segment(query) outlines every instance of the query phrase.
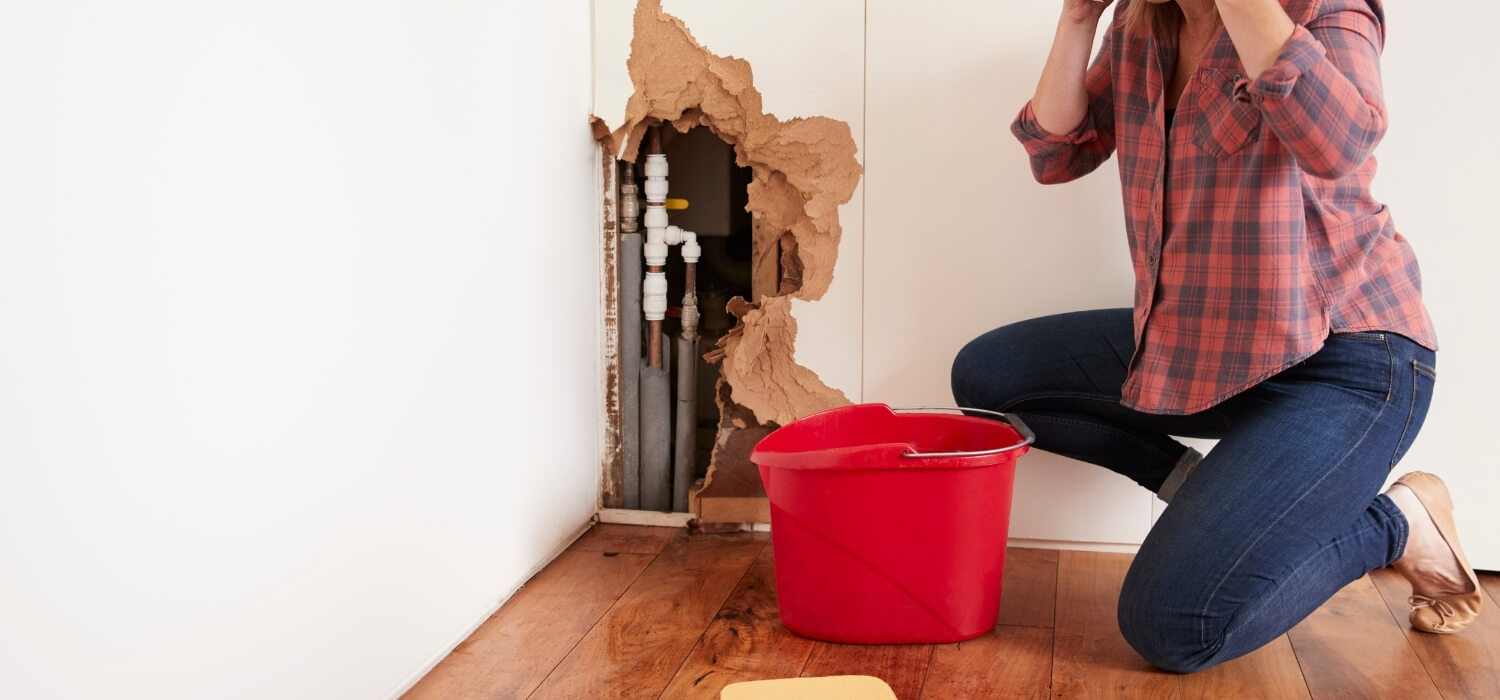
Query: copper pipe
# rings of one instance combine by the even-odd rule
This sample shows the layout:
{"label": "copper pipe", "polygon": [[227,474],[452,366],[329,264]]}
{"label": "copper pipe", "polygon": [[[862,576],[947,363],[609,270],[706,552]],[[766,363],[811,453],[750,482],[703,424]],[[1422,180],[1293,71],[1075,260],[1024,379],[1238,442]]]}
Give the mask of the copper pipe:
{"label": "copper pipe", "polygon": [[650,141],[648,154],[659,154],[663,153],[662,147],[661,130],[662,126],[658,123],[648,129]]}
{"label": "copper pipe", "polygon": [[662,360],[663,351],[662,344],[662,321],[651,321],[647,323],[649,336],[648,343],[648,366],[654,368],[661,368],[663,363]]}
{"label": "copper pipe", "polygon": [[696,263],[689,262],[685,264],[685,296],[691,297],[696,295]]}

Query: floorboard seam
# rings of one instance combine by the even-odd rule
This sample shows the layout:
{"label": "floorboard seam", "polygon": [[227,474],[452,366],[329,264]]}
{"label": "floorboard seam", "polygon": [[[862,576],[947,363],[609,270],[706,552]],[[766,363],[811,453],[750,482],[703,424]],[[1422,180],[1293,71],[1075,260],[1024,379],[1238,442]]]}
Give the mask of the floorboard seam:
{"label": "floorboard seam", "polygon": [[1403,640],[1407,645],[1413,655],[1418,661],[1433,687],[1440,697],[1447,697],[1442,691],[1442,687],[1438,685],[1432,671],[1423,655],[1413,642],[1411,635],[1418,632],[1413,632],[1398,616],[1385,601],[1384,595],[1371,576],[1367,573],[1363,578],[1367,580],[1392,620],[1393,624],[1401,634]]}
{"label": "floorboard seam", "polygon": [[[613,602],[602,612],[584,633],[575,640],[566,653],[562,655],[538,685],[529,692],[526,697],[530,700],[551,678],[558,668],[576,651],[578,646],[600,623],[610,612],[614,610],[629,591],[636,585],[647,570],[656,562],[671,540],[665,540],[663,545],[651,559],[623,589]],[[676,537],[685,537],[684,534]]]}
{"label": "floorboard seam", "polygon": [[696,641],[691,645],[681,661],[676,671],[668,677],[658,696],[658,700],[662,700],[675,679],[682,671],[692,657],[697,648],[703,644],[707,632],[724,608],[728,601],[754,568],[756,563],[763,554],[767,544],[763,543],[761,547],[751,559],[741,576],[729,590],[714,613],[704,625]]}

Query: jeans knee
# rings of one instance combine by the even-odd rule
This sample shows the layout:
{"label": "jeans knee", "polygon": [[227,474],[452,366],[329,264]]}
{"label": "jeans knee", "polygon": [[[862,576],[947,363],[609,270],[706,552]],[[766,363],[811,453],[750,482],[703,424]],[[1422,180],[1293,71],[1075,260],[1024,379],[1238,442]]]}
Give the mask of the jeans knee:
{"label": "jeans knee", "polygon": [[965,345],[954,358],[950,373],[950,382],[952,394],[961,407],[972,400],[975,385],[981,372],[980,365],[981,353],[977,346],[979,342],[977,338]]}
{"label": "jeans knee", "polygon": [[1153,601],[1148,597],[1143,599],[1122,589],[1117,615],[1120,631],[1127,643],[1146,661],[1156,667],[1169,672],[1190,673],[1217,664],[1219,643],[1205,641],[1193,619],[1185,615],[1173,613],[1169,602],[1164,600]]}
{"label": "jeans knee", "polygon": [[951,367],[950,380],[953,396],[960,406],[1002,411],[1008,411],[1025,389],[1014,385],[1014,378],[1029,376],[1027,372],[1016,372],[1017,347],[1011,325],[990,331],[969,342],[958,352]]}

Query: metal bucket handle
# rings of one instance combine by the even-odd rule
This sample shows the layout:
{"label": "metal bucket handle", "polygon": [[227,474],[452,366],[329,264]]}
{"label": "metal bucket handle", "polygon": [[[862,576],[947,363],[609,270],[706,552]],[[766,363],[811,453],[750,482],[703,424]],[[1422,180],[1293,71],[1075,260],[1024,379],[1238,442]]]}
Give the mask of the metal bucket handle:
{"label": "metal bucket handle", "polygon": [[983,413],[1000,418],[1016,430],[1023,439],[1021,442],[1001,448],[977,451],[970,451],[931,453],[916,452],[909,449],[901,453],[904,458],[963,458],[995,455],[1019,449],[1035,442],[1036,437],[1033,431],[1016,415],[982,409],[951,407],[892,407],[891,412],[940,411],[957,411]]}

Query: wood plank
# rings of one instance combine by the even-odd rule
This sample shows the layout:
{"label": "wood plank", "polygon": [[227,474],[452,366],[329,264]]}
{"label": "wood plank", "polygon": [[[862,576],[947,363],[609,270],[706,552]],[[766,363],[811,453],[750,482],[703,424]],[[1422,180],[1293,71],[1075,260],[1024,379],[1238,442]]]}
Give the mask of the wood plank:
{"label": "wood plank", "polygon": [[1293,700],[1311,698],[1291,643],[1285,634],[1252,653],[1205,670],[1186,675],[1181,678],[1182,696],[1185,700],[1220,700],[1226,698],[1255,698],[1259,700]]}
{"label": "wood plank", "polygon": [[[758,468],[749,458],[757,443],[775,429],[776,425],[759,423],[751,410],[733,402],[729,383],[721,375],[716,382],[716,402],[721,411],[716,441],[710,465],[702,487],[695,491],[692,499],[699,522],[704,525],[770,522],[769,506]],[[728,305],[731,312],[745,313],[741,300],[736,299]]]}
{"label": "wood plank", "polygon": [[770,510],[768,498],[763,495],[742,497],[705,496],[700,499],[700,506],[697,512],[700,522],[708,524],[770,523]]}
{"label": "wood plank", "polygon": [[1053,632],[1050,628],[1030,626],[1000,626],[982,637],[961,643],[938,645],[934,650],[921,696],[925,700],[947,700],[955,698],[1049,698],[1052,669]]}
{"label": "wood plank", "polygon": [[606,552],[656,555],[660,553],[669,541],[683,532],[680,528],[652,527],[599,523],[594,526],[568,548],[573,551]]}
{"label": "wood plank", "polygon": [[563,553],[530,581],[403,697],[414,700],[468,698],[527,697],[653,561],[652,554],[621,554],[614,556],[571,550]]}
{"label": "wood plank", "polygon": [[776,598],[773,548],[767,546],[723,606],[662,695],[666,698],[716,698],[725,685],[737,682],[797,677],[805,666],[815,644],[813,640],[798,636],[786,629],[779,619]]}
{"label": "wood plank", "polygon": [[999,620],[998,625],[1053,628],[1054,624],[1057,584],[1057,566],[1059,554],[1056,550],[1009,548],[1006,555]]}
{"label": "wood plank", "polygon": [[1480,577],[1481,585],[1489,595],[1489,599],[1486,603],[1493,603],[1500,602],[1500,574],[1490,573],[1480,573]]}
{"label": "wood plank", "polygon": [[728,536],[704,535],[675,537],[605,615],[553,671],[531,697],[539,700],[547,698],[611,698],[658,697],[676,672],[709,623],[766,544],[767,538],[761,532]]}
{"label": "wood plank", "polygon": [[1288,633],[1313,698],[1401,698],[1405,700],[1442,698],[1400,627],[1392,619],[1380,594],[1368,577],[1362,577],[1347,586]]}
{"label": "wood plank", "polygon": [[880,678],[890,686],[899,700],[915,700],[920,697],[933,649],[933,645],[852,645],[817,642],[801,674],[805,677],[852,675],[864,675]]}
{"label": "wood plank", "polygon": [[1500,616],[1485,610],[1471,626],[1458,634],[1438,635],[1414,631],[1408,622],[1410,586],[1404,578],[1389,568],[1370,572],[1371,578],[1398,626],[1406,631],[1407,640],[1414,650],[1434,683],[1445,698],[1500,698]]}
{"label": "wood plank", "polygon": [[1131,560],[1130,555],[1067,551],[1059,553],[1058,586],[1053,669],[1053,698],[1179,698],[1179,676],[1153,668],[1130,647],[1119,632],[1116,612],[1120,589]]}

